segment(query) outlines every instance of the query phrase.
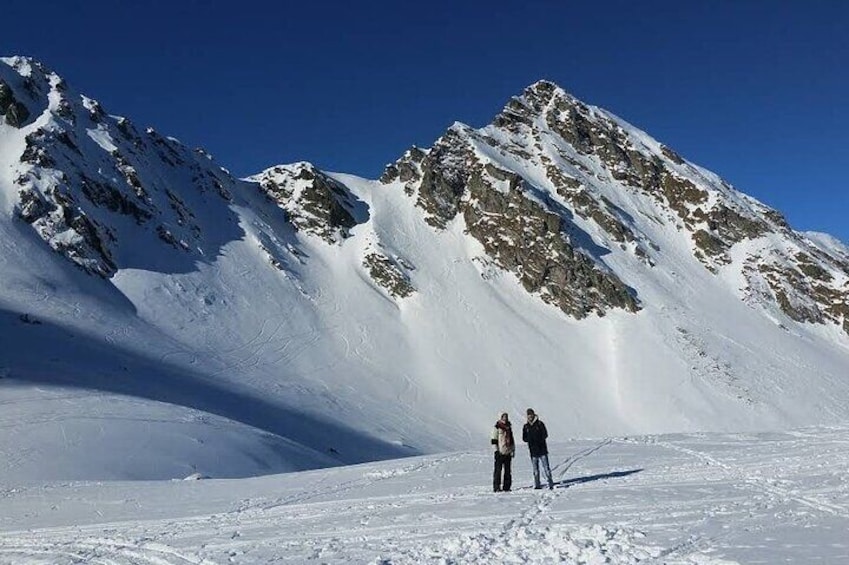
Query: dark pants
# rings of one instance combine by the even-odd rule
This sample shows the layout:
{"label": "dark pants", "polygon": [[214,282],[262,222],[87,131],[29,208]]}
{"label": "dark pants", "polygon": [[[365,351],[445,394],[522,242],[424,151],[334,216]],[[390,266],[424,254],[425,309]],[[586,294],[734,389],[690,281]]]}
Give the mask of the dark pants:
{"label": "dark pants", "polygon": [[[493,487],[494,491],[510,491],[512,483],[511,467],[512,455],[504,455],[497,451],[496,450],[494,457],[494,464]],[[503,472],[503,483],[502,480],[502,470]]]}

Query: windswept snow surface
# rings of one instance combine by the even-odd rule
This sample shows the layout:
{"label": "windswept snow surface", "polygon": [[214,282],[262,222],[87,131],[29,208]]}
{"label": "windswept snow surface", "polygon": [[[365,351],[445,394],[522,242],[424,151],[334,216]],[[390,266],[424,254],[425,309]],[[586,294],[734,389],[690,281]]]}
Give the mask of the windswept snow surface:
{"label": "windswept snow surface", "polygon": [[485,449],[246,479],[141,482],[35,483],[0,488],[0,564],[26,565],[88,563],[131,564],[315,563],[575,563],[725,565],[733,563],[849,563],[849,425],[760,434],[680,434],[552,442],[551,449],[556,489],[533,491],[528,458],[521,450],[514,463],[514,492],[491,493],[491,453]]}

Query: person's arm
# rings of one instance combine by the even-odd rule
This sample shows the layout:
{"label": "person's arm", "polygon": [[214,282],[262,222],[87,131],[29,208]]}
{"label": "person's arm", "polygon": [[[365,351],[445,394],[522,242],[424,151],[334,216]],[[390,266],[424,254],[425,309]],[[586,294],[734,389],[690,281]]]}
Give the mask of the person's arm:
{"label": "person's arm", "polygon": [[527,443],[528,441],[528,436],[529,426],[526,422],[523,427],[523,431],[522,438],[523,442]]}
{"label": "person's arm", "polygon": [[493,427],[493,430],[491,436],[491,444],[497,446],[498,444],[498,432],[497,428]]}
{"label": "person's arm", "polygon": [[540,423],[542,430],[542,435],[543,439],[547,439],[548,436],[547,429],[543,422],[541,420]]}

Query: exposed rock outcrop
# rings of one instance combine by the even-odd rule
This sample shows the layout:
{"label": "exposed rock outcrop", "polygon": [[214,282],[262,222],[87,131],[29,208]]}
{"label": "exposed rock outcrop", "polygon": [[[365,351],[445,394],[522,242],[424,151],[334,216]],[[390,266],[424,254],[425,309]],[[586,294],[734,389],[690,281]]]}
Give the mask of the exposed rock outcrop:
{"label": "exposed rock outcrop", "polygon": [[296,230],[315,235],[330,243],[335,243],[347,237],[350,229],[358,224],[353,212],[359,205],[355,198],[345,186],[308,163],[297,163],[290,165],[273,167],[250,179],[257,183],[267,196],[287,212],[288,218]]}
{"label": "exposed rock outcrop", "polygon": [[398,260],[393,260],[381,253],[375,252],[370,252],[363,258],[363,264],[368,270],[370,277],[394,298],[405,298],[413,294],[416,290],[412,284],[406,270],[412,270],[411,266]]}

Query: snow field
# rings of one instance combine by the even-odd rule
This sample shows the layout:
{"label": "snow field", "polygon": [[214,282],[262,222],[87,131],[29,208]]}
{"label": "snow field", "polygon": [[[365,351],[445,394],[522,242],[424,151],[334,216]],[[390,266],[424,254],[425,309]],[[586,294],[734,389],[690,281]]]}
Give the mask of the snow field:
{"label": "snow field", "polygon": [[67,564],[84,562],[125,564],[322,563],[402,564],[407,563],[543,563],[713,565],[740,563],[842,563],[849,559],[849,479],[849,426],[754,434],[685,434],[552,442],[551,453],[557,485],[554,491],[532,489],[529,459],[521,446],[514,463],[514,492],[491,493],[491,453],[484,449],[322,470],[235,480],[29,484],[0,491],[0,564]]}

